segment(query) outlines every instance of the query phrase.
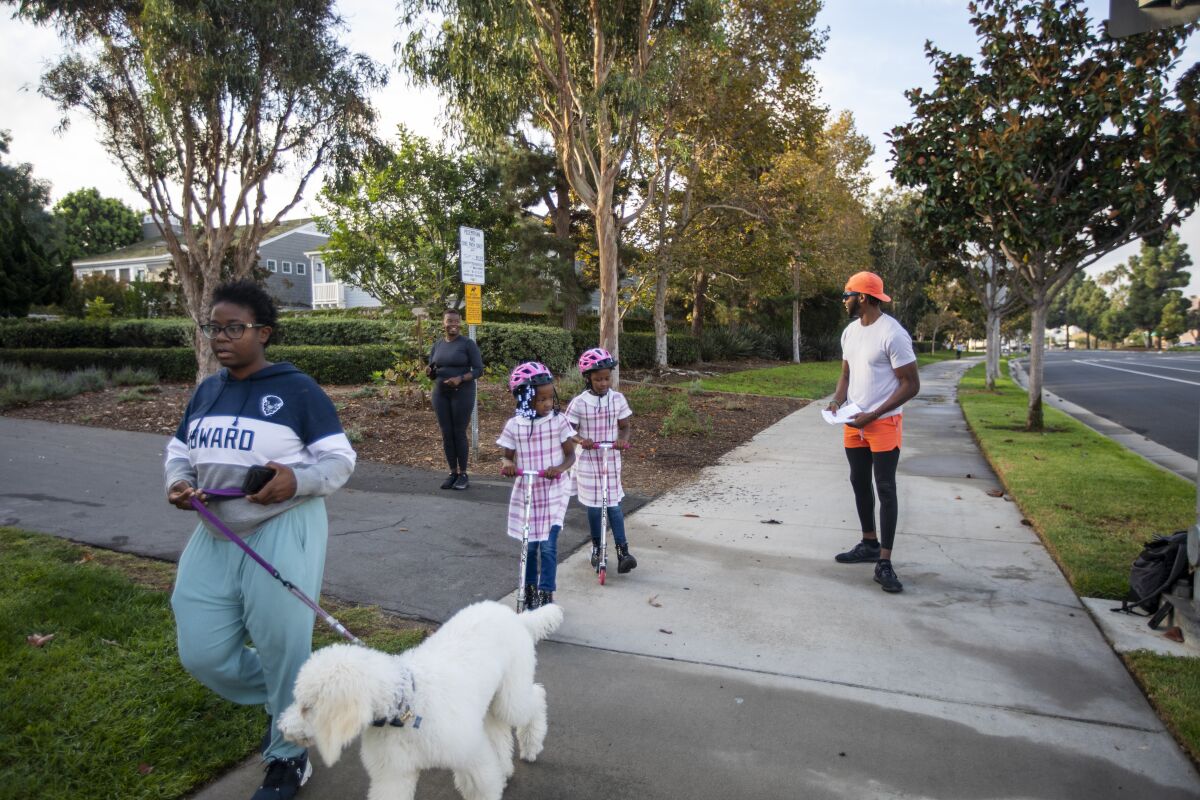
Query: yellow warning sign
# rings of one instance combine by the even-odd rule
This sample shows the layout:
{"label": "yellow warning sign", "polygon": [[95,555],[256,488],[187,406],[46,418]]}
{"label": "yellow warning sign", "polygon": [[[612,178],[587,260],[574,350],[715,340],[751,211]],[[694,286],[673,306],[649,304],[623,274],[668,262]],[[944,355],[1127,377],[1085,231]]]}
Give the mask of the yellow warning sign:
{"label": "yellow warning sign", "polygon": [[482,300],[481,285],[477,284],[465,284],[465,321],[470,325],[482,324]]}

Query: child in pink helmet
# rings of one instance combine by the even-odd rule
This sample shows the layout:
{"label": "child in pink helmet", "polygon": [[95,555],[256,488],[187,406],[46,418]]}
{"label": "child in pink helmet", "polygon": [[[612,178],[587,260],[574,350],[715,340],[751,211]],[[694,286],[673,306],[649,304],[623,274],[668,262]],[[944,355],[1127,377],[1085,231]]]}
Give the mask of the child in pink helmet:
{"label": "child in pink helmet", "polygon": [[[520,480],[533,480],[528,556],[525,580],[525,608],[532,609],[552,602],[556,586],[557,542],[571,494],[571,481],[564,474],[575,462],[574,430],[556,410],[557,399],[552,375],[549,369],[539,362],[526,362],[517,366],[510,375],[509,386],[516,400],[516,413],[507,422],[497,442],[504,450],[502,474],[512,477],[518,470],[544,470],[544,478],[524,477]],[[514,485],[510,500],[507,530],[509,536],[521,540],[524,524],[524,487],[519,482]]]}
{"label": "child in pink helmet", "polygon": [[624,495],[621,479],[621,451],[629,446],[631,433],[630,419],[633,413],[624,395],[611,388],[613,369],[618,363],[604,348],[593,348],[584,352],[579,359],[579,367],[586,385],[585,390],[572,399],[566,411],[566,419],[578,432],[574,440],[584,449],[575,468],[576,492],[580,502],[587,510],[592,541],[591,564],[596,569],[599,559],[601,517],[604,501],[601,453],[595,446],[598,442],[613,442],[613,449],[607,463],[608,518],[617,549],[619,573],[627,573],[637,566],[637,561],[629,551],[620,501]]}

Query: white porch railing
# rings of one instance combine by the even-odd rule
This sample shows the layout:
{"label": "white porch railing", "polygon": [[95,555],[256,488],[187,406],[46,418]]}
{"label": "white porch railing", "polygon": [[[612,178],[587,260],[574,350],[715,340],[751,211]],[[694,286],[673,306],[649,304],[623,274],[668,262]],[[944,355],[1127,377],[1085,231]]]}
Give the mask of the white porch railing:
{"label": "white porch railing", "polygon": [[324,283],[313,283],[313,308],[324,307],[340,308],[344,307],[344,295],[343,284],[339,281]]}

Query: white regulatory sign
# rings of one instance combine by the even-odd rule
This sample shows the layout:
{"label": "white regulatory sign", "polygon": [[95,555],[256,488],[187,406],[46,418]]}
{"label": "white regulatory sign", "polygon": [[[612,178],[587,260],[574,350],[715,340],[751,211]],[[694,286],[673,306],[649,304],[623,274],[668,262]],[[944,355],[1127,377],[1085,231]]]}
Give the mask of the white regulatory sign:
{"label": "white regulatory sign", "polygon": [[460,257],[461,277],[463,284],[474,284],[483,285],[485,281],[485,255],[484,234],[482,230],[464,226],[460,226],[459,230],[460,240]]}

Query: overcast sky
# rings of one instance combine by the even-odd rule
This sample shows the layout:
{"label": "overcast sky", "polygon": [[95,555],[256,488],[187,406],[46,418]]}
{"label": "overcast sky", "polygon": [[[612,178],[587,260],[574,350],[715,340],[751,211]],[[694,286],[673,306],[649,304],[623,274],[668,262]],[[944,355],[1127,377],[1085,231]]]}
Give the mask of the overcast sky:
{"label": "overcast sky", "polygon": [[[859,128],[876,146],[871,168],[878,188],[890,183],[886,132],[910,117],[910,108],[902,93],[908,88],[931,85],[932,70],[924,55],[923,44],[928,39],[944,50],[975,55],[976,47],[964,0],[827,0],[818,22],[830,31],[825,55],[817,67],[824,102],[835,111],[850,109]],[[53,105],[36,92],[40,74],[63,47],[54,33],[4,17],[0,21],[0,128],[12,131],[10,161],[33,163],[35,176],[51,182],[53,200],[79,188],[94,186],[107,196],[118,197],[138,210],[145,204],[95,141],[95,129],[84,119],[75,117],[66,133],[55,132],[59,116]],[[392,47],[396,37],[394,4],[377,0],[342,0],[337,7],[349,26],[345,36],[350,47],[392,67],[390,84],[374,97],[385,134],[401,122],[424,136],[439,137],[442,104],[434,92],[414,89],[394,67]],[[1200,216],[1195,216],[1181,230],[1194,260],[1200,261]],[[1106,258],[1089,272],[1103,272],[1138,250],[1134,244]],[[1193,36],[1182,61],[1185,65],[1200,59],[1200,37]],[[1092,17],[1097,20],[1107,17],[1108,0],[1087,0]],[[295,216],[317,212],[314,187]],[[1188,294],[1200,294],[1200,266],[1195,266]]]}

